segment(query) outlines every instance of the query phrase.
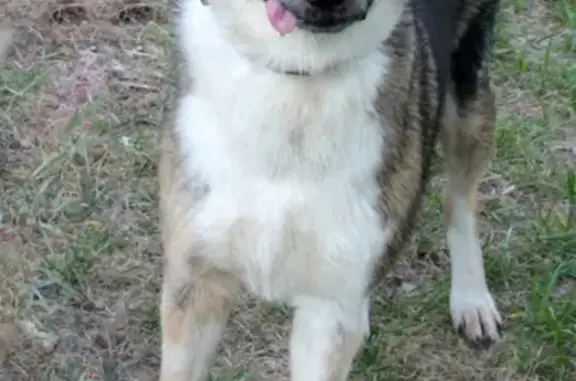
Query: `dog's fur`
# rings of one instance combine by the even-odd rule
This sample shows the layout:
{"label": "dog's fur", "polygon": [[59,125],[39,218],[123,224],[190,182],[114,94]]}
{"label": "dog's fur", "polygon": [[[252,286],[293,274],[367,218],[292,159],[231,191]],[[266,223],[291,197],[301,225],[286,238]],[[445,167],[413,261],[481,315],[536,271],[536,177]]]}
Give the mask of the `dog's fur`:
{"label": "dog's fur", "polygon": [[[267,300],[285,302],[296,308],[291,339],[291,372],[293,381],[345,380],[352,361],[368,331],[368,289],[376,262],[400,251],[410,232],[428,178],[430,161],[438,137],[445,154],[448,172],[446,199],[447,239],[452,265],[450,307],[453,324],[470,341],[489,343],[499,339],[501,319],[485,281],[481,249],[478,242],[475,222],[477,185],[491,155],[495,117],[494,97],[490,88],[488,64],[490,41],[498,0],[375,0],[365,19],[336,34],[317,34],[301,29],[280,37],[268,23],[262,0],[211,0],[206,6],[199,0],[182,0],[178,16],[178,45],[183,61],[175,112],[167,121],[163,137],[159,179],[162,236],[165,258],[161,308],[162,326],[161,381],[196,381],[205,379],[236,293],[245,290]],[[287,70],[303,72],[307,75],[289,75]]]}

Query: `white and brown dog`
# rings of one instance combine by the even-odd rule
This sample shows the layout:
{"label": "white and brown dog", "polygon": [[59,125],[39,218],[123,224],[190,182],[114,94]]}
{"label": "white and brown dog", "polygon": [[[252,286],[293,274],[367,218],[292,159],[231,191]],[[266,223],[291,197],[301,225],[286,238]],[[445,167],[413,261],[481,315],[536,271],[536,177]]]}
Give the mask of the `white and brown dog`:
{"label": "white and brown dog", "polygon": [[235,295],[244,290],[266,300],[284,302],[296,308],[290,345],[293,381],[344,381],[369,328],[369,286],[377,261],[400,251],[411,230],[429,174],[430,161],[438,137],[445,154],[449,176],[446,195],[447,239],[452,265],[450,307],[453,324],[469,340],[488,344],[499,338],[501,318],[486,283],[475,221],[477,184],[492,154],[495,115],[494,99],[489,82],[488,57],[498,0],[209,0],[180,0],[177,27],[180,67],[176,105],[165,126],[159,178],[162,237],[165,261],[161,308],[162,332],[161,381],[200,381],[206,377]]}

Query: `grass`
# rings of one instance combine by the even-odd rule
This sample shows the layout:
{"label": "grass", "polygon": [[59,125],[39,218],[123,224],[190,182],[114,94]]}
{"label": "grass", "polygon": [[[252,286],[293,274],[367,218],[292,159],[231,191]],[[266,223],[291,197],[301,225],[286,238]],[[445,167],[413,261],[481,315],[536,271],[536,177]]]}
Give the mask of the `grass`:
{"label": "grass", "polygon": [[[16,36],[5,67],[0,69],[0,337],[1,381],[155,380],[159,363],[159,325],[157,308],[160,273],[160,255],[156,217],[156,162],[158,130],[168,88],[170,45],[167,0],[149,0],[144,7],[137,2],[109,0],[67,2],[55,0],[42,2],[0,0],[0,6],[13,18]],[[440,171],[434,179],[419,230],[408,254],[375,291],[371,335],[355,364],[352,378],[379,381],[420,380],[462,380],[559,381],[576,379],[576,77],[576,3],[572,0],[541,0],[530,3],[506,0],[499,20],[493,78],[499,105],[496,157],[481,186],[482,213],[480,221],[488,281],[505,319],[505,340],[487,353],[468,348],[450,329],[448,313],[449,275],[440,197],[444,176]],[[236,311],[226,334],[213,379],[244,380],[287,377],[287,339],[290,311],[249,300]]]}

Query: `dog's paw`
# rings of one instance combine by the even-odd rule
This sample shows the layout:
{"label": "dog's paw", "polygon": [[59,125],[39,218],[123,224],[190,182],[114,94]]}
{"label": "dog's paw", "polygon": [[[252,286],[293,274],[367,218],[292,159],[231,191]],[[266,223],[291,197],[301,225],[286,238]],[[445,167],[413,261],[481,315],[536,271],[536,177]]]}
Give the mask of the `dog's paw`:
{"label": "dog's paw", "polygon": [[501,332],[502,320],[491,294],[487,289],[483,291],[473,291],[458,289],[452,289],[450,297],[450,306],[453,328],[467,340],[471,344],[477,347],[487,348],[497,341],[501,338]]}

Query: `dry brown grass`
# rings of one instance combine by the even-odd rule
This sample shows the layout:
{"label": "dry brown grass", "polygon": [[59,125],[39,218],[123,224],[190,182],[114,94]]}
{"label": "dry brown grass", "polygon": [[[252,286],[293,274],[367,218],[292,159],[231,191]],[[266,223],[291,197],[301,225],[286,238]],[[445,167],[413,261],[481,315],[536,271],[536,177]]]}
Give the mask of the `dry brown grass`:
{"label": "dry brown grass", "polygon": [[[170,14],[167,0],[0,0],[0,18],[10,18],[15,31],[5,68],[0,71],[0,293],[0,381],[111,380],[155,380],[159,363],[157,300],[160,275],[160,254],[156,217],[156,161],[158,128],[170,89]],[[375,293],[372,335],[356,365],[354,377],[373,380],[463,380],[558,381],[574,375],[574,368],[559,360],[558,351],[571,346],[549,341],[547,334],[565,330],[570,320],[532,317],[552,308],[556,313],[575,287],[562,275],[563,294],[544,306],[532,304],[535,286],[547,281],[548,268],[556,268],[570,259],[567,253],[575,247],[571,221],[563,241],[533,241],[539,205],[572,207],[569,193],[560,193],[549,184],[563,184],[566,174],[546,161],[562,142],[568,163],[574,163],[569,144],[576,135],[565,127],[574,121],[570,86],[549,86],[534,72],[516,73],[517,60],[538,61],[547,47],[526,43],[526,37],[548,33],[558,45],[566,38],[564,30],[554,25],[549,14],[541,7],[536,19],[512,13],[517,3],[506,5],[507,15],[517,21],[503,32],[497,54],[496,76],[501,104],[498,160],[482,186],[486,211],[482,225],[487,249],[487,272],[507,319],[507,339],[497,348],[481,355],[464,346],[449,328],[447,313],[447,261],[440,215],[438,186],[434,186],[412,251]],[[221,379],[287,379],[287,338],[290,313],[281,307],[259,304],[247,298],[232,317],[214,373]],[[557,49],[555,59],[567,63],[573,53]],[[563,208],[557,219],[545,220],[556,234]],[[545,111],[554,117],[554,124],[542,124],[541,116]],[[552,72],[554,83],[565,81],[560,73]],[[538,153],[523,147],[540,143]],[[559,204],[547,196],[561,194]],[[530,356],[522,346],[527,346],[536,352]]]}
{"label": "dry brown grass", "polygon": [[3,65],[4,61],[6,57],[5,57],[10,46],[12,41],[12,29],[11,25],[7,22],[3,22],[0,26],[0,65]]}

